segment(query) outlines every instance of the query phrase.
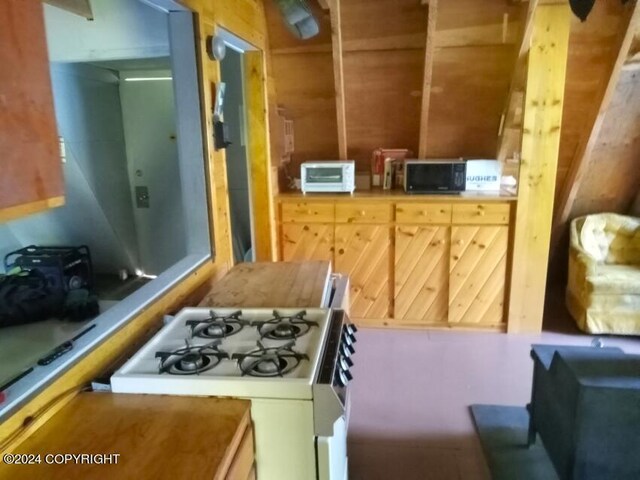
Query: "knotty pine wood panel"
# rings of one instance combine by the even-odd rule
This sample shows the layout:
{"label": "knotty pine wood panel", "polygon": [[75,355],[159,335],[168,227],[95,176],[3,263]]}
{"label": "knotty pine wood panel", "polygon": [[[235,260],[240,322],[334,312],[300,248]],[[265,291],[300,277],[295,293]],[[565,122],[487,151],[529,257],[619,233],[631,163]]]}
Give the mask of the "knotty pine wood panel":
{"label": "knotty pine wood panel", "polygon": [[508,239],[508,226],[453,226],[451,232],[449,291],[449,307],[448,322],[453,323],[498,325],[503,322]]}
{"label": "knotty pine wood panel", "polygon": [[423,324],[446,324],[448,320],[448,295],[450,227],[444,226],[398,226],[395,231],[394,314],[395,322]]}
{"label": "knotty pine wood panel", "polygon": [[397,223],[428,224],[450,224],[452,208],[451,204],[440,204],[436,203],[430,204],[418,204],[400,203],[396,205],[396,219]]}
{"label": "knotty pine wood panel", "polygon": [[368,170],[373,149],[380,147],[393,148],[408,148],[417,154],[418,150],[424,56],[424,50],[411,50],[377,51],[347,51],[344,55],[344,70],[348,156],[356,161],[358,169]]}
{"label": "knotty pine wood panel", "polygon": [[338,224],[335,228],[335,272],[349,275],[350,283],[351,316],[355,318],[362,318],[381,319],[389,317],[390,311],[391,230],[388,225],[350,225]]}
{"label": "knotty pine wood panel", "polygon": [[456,157],[495,158],[497,149],[498,133],[502,112],[507,99],[510,78],[514,61],[514,49],[512,45],[498,45],[478,47],[472,46],[436,49],[433,68],[429,120],[428,124],[427,155],[431,157]]}
{"label": "knotty pine wood panel", "polygon": [[286,223],[302,223],[315,222],[326,223],[334,221],[334,217],[335,207],[333,203],[309,202],[302,201],[300,202],[285,202],[281,204],[282,217],[282,221]]}
{"label": "knotty pine wood panel", "polygon": [[341,223],[390,223],[392,218],[391,204],[384,202],[379,203],[351,202],[336,202],[336,222]]}
{"label": "knotty pine wood panel", "polygon": [[283,224],[281,227],[282,232],[281,249],[282,249],[281,260],[286,261],[303,261],[316,260],[333,261],[334,239],[334,224],[310,224]]}
{"label": "knotty pine wood panel", "polygon": [[510,208],[510,204],[473,204],[461,204],[453,205],[452,218],[452,223],[457,224],[500,224],[507,225],[509,222]]}
{"label": "knotty pine wood panel", "polygon": [[2,157],[0,179],[0,209],[28,204],[45,208],[50,204],[46,200],[62,196],[64,192],[63,174],[60,156],[49,69],[42,2],[38,0],[10,0],[3,2],[0,11],[0,61],[2,67],[0,74],[0,149]]}

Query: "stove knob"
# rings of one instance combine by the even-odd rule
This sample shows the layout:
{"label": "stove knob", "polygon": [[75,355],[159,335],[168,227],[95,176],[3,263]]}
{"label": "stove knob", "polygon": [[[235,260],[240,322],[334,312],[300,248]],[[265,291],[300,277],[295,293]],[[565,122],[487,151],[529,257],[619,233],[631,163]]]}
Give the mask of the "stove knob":
{"label": "stove knob", "polygon": [[347,377],[345,376],[344,372],[340,371],[338,371],[338,374],[336,379],[338,383],[341,387],[345,387],[347,385],[348,381]]}
{"label": "stove knob", "polygon": [[349,369],[349,365],[346,358],[343,356],[341,354],[339,360],[340,364],[340,368],[344,371],[348,370]]}
{"label": "stove knob", "polygon": [[346,368],[345,369],[353,366],[354,363],[353,362],[349,357],[346,357],[342,355],[339,357],[341,358],[341,362],[345,362],[343,363],[346,364]]}
{"label": "stove knob", "polygon": [[341,349],[341,353],[347,358],[351,356],[355,351],[352,346],[348,345],[343,343],[340,348]]}
{"label": "stove knob", "polygon": [[343,330],[343,335],[344,335],[352,341],[352,343],[355,343],[356,341],[355,334],[354,336],[354,331],[352,330],[350,325],[344,325]]}
{"label": "stove knob", "polygon": [[353,377],[351,373],[347,370],[346,369],[343,373],[345,378],[349,381],[353,380]]}
{"label": "stove knob", "polygon": [[349,334],[353,336],[358,330],[355,324],[348,324],[347,326],[346,324],[346,329]]}
{"label": "stove knob", "polygon": [[349,335],[345,333],[342,337],[343,338],[343,342],[351,346],[353,343],[353,341]]}

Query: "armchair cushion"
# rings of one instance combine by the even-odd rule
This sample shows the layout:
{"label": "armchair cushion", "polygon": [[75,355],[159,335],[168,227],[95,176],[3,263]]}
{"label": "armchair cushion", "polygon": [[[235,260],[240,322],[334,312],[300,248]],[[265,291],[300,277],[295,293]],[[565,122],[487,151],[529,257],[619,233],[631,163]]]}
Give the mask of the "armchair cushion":
{"label": "armchair cushion", "polygon": [[579,239],[582,249],[598,263],[611,264],[640,264],[640,219],[616,214],[598,214],[584,217],[580,231]]}
{"label": "armchair cushion", "polygon": [[569,261],[569,280],[567,288],[567,305],[579,328],[590,333],[607,333],[640,335],[640,219],[614,214],[598,214],[574,219],[571,224],[571,239]]}

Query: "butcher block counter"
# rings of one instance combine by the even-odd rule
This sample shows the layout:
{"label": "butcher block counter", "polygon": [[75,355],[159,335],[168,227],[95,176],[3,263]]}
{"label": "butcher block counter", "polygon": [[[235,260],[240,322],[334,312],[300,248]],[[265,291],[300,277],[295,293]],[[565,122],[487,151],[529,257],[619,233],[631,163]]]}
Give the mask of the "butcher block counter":
{"label": "butcher block counter", "polygon": [[322,307],[324,303],[328,280],[331,273],[331,263],[327,261],[311,261],[307,262],[267,262],[245,263],[239,264],[232,268],[223,278],[212,285],[209,291],[199,305],[201,307],[275,308],[303,308]]}
{"label": "butcher block counter", "polygon": [[[14,459],[21,453],[24,460],[34,462],[39,458],[41,463],[26,465],[17,464],[7,465],[7,461],[0,460],[0,479],[15,480],[40,478],[49,480],[74,478],[93,479],[207,479],[247,480],[255,478],[253,437],[249,401],[213,398],[99,393],[81,393],[34,433],[11,452]],[[64,457],[65,454],[87,454],[83,457]]]}

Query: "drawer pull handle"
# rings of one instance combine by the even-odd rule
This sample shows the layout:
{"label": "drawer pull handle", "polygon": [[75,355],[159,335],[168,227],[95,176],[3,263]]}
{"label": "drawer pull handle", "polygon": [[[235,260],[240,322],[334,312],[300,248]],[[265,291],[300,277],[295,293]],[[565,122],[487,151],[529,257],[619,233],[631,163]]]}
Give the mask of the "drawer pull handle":
{"label": "drawer pull handle", "polygon": [[426,216],[426,212],[423,210],[419,212],[420,216]]}
{"label": "drawer pull handle", "polygon": [[461,246],[464,245],[464,241],[462,240],[458,240],[456,243]]}
{"label": "drawer pull handle", "polygon": [[363,210],[359,212],[360,216],[365,216],[365,211]]}
{"label": "drawer pull handle", "polygon": [[478,214],[480,216],[484,216],[485,214],[485,212],[483,211],[479,211]]}

